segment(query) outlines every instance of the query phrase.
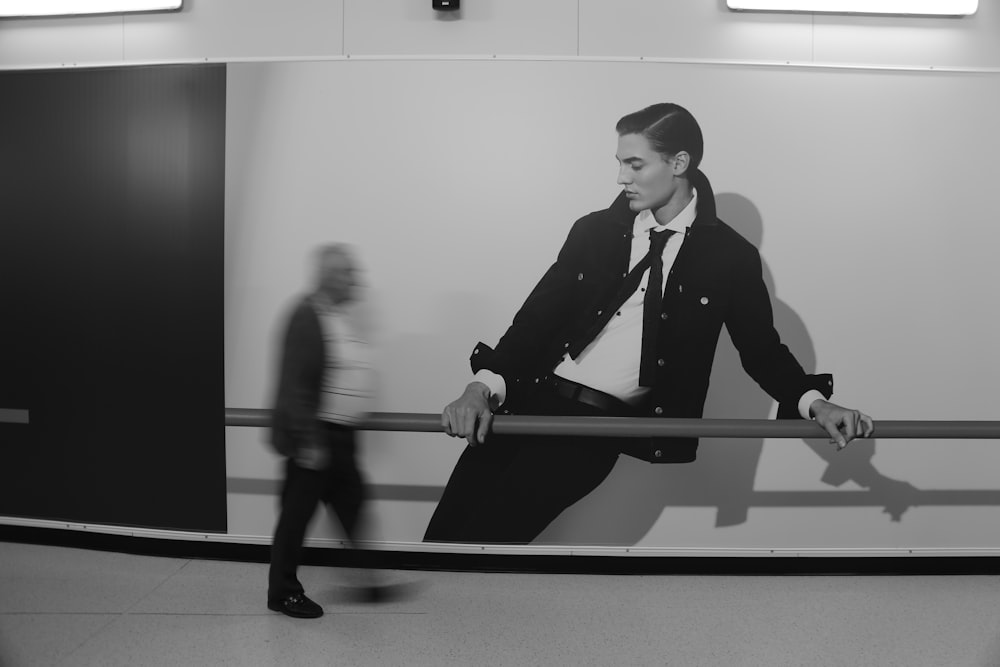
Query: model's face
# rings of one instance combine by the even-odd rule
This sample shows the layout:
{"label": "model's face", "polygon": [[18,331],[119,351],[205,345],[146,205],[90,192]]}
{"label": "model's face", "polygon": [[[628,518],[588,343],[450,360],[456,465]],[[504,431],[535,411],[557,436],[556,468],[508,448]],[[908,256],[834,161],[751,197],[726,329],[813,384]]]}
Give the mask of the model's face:
{"label": "model's face", "polygon": [[663,156],[652,149],[647,139],[639,134],[626,134],[619,136],[616,157],[619,163],[618,184],[622,186],[629,201],[630,208],[635,213],[649,208],[654,212],[665,205],[678,193],[678,179],[675,173],[676,157],[665,160]]}

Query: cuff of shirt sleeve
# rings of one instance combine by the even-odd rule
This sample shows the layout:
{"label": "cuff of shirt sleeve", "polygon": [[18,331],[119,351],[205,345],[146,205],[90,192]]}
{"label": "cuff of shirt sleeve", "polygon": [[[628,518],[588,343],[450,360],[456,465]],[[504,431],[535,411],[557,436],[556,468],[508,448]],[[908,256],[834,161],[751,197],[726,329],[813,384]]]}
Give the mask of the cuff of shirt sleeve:
{"label": "cuff of shirt sleeve", "polygon": [[505,402],[506,394],[506,386],[504,378],[500,375],[486,369],[482,369],[475,373],[473,380],[484,383],[489,388],[491,397],[497,398],[498,406]]}
{"label": "cuff of shirt sleeve", "polygon": [[809,420],[813,418],[810,414],[810,407],[813,402],[818,399],[826,400],[823,394],[816,390],[809,390],[801,397],[798,406],[799,412],[803,419]]}

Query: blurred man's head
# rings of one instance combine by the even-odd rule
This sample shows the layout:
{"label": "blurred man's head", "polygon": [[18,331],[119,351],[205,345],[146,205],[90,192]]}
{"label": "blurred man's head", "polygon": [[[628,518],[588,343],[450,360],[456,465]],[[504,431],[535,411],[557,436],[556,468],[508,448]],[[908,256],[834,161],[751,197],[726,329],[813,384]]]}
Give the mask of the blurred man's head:
{"label": "blurred man's head", "polygon": [[342,304],[352,300],[358,283],[356,278],[357,268],[351,249],[345,244],[338,243],[321,247],[317,254],[317,290],[323,294],[334,304]]}

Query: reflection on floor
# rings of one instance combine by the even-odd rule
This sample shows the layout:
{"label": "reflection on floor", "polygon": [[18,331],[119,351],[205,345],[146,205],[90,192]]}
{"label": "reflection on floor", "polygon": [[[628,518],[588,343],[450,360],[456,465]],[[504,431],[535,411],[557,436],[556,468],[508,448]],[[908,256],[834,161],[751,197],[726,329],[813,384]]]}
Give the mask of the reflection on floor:
{"label": "reflection on floor", "polygon": [[305,567],[301,577],[310,596],[325,607],[326,615],[316,620],[297,620],[266,610],[264,589],[266,564],[161,558],[0,541],[0,667],[287,665],[532,665],[825,666],[1000,666],[1000,576],[630,576],[386,571],[394,582],[414,584],[412,596],[379,606],[352,601],[343,593],[352,573],[332,568]]}

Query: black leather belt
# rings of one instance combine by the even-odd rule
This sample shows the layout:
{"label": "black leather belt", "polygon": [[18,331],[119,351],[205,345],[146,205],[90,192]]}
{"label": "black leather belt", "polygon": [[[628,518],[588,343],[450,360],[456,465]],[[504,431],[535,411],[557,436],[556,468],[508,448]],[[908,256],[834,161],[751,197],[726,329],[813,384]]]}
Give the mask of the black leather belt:
{"label": "black leather belt", "polygon": [[621,400],[608,394],[569,380],[554,376],[549,376],[544,379],[544,383],[558,396],[590,406],[612,415],[626,415],[633,412],[633,407]]}

